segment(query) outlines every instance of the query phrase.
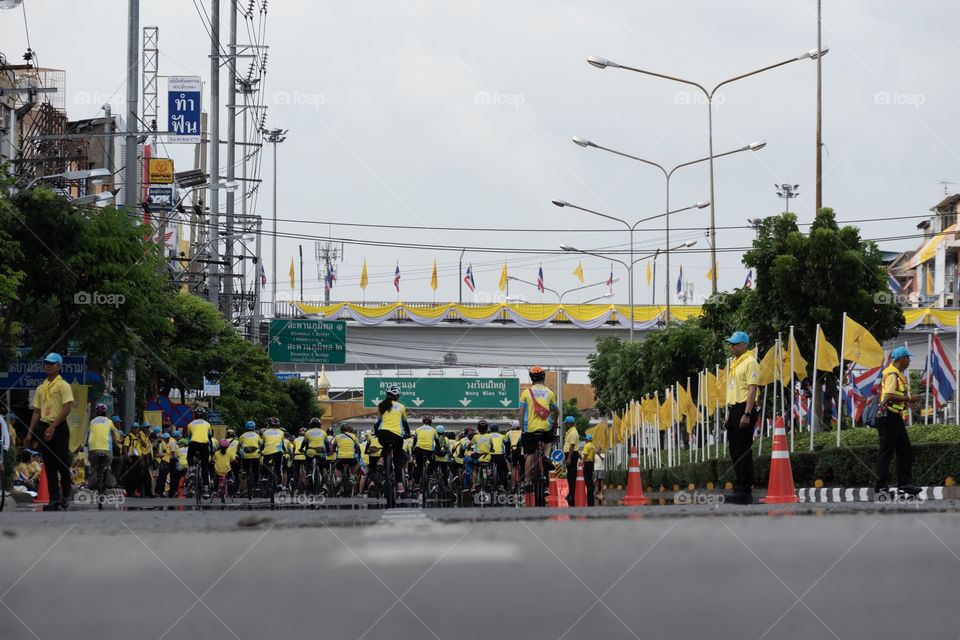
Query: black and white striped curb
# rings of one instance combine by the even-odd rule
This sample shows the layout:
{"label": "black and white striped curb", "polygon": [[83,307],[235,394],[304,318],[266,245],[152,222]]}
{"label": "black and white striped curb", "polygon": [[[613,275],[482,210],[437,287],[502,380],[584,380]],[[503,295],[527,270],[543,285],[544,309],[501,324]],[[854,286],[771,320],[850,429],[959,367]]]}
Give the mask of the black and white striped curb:
{"label": "black and white striped curb", "polygon": [[935,487],[922,487],[920,493],[916,496],[907,496],[891,488],[890,493],[877,499],[873,489],[867,488],[801,488],[796,490],[800,503],[874,502],[895,501],[899,502],[953,499],[957,498],[955,487],[933,486]]}

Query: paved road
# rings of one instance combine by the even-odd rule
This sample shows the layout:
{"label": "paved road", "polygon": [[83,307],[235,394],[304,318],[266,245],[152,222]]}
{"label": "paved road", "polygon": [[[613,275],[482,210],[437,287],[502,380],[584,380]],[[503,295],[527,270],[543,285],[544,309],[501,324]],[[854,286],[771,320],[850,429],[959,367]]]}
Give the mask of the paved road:
{"label": "paved road", "polygon": [[0,634],[4,639],[61,638],[232,638],[571,638],[957,638],[960,632],[956,579],[960,572],[960,503],[940,501],[908,505],[837,504],[833,505],[608,508],[563,510],[505,509],[381,510],[355,509],[228,511],[119,510],[54,513],[4,512],[0,518]]}

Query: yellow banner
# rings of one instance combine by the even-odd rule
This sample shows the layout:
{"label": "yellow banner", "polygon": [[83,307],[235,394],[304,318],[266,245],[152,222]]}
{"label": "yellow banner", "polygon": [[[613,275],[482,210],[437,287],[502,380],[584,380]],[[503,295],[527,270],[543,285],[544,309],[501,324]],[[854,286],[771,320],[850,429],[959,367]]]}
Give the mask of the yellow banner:
{"label": "yellow banner", "polygon": [[70,413],[67,417],[67,421],[70,434],[70,441],[69,445],[71,453],[84,445],[86,438],[88,426],[88,395],[90,388],[88,385],[70,384],[74,398],[74,402]]}

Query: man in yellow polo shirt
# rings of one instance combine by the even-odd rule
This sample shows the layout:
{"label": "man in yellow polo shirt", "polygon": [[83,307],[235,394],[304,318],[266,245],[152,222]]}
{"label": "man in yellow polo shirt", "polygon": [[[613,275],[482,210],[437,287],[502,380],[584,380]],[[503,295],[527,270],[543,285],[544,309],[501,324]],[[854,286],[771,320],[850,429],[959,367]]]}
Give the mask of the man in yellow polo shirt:
{"label": "man in yellow polo shirt", "polygon": [[725,502],[736,504],[752,504],[753,468],[752,449],[753,433],[758,417],[758,413],[756,405],[760,374],[759,366],[753,354],[749,349],[749,337],[744,331],[735,331],[727,340],[734,358],[730,365],[726,393],[726,414],[724,427],[726,431],[735,475],[734,492],[725,496]]}
{"label": "man in yellow polo shirt", "polygon": [[920,395],[910,393],[908,380],[904,372],[909,367],[911,355],[907,348],[900,346],[891,351],[891,363],[882,372],[880,408],[876,422],[879,438],[880,450],[877,463],[875,489],[875,495],[886,494],[889,490],[887,479],[890,462],[895,452],[897,461],[896,468],[898,489],[906,494],[917,495],[921,490],[914,482],[912,476],[912,448],[903,419],[908,415],[910,405],[920,401]]}
{"label": "man in yellow polo shirt", "polygon": [[60,510],[68,507],[72,488],[72,483],[70,471],[69,428],[66,419],[70,412],[74,400],[70,386],[59,374],[63,358],[57,353],[50,353],[44,358],[43,363],[46,379],[38,386],[34,402],[35,406],[25,444],[29,446],[30,441],[35,439],[45,466],[50,500],[49,504],[44,506],[44,510]]}

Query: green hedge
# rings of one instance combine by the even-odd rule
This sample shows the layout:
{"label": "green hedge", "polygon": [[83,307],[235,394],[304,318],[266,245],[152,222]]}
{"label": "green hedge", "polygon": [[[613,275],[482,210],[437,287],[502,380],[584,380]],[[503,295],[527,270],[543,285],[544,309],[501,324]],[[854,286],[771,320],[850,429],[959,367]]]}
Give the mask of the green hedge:
{"label": "green hedge", "polygon": [[[849,447],[831,448],[812,452],[804,451],[791,454],[790,461],[795,485],[799,487],[811,487],[818,478],[827,486],[872,487],[875,480],[875,466],[879,448],[875,444]],[[702,488],[709,482],[720,488],[727,482],[732,482],[734,477],[731,459],[725,458],[667,468],[642,470],[643,486],[672,488],[675,484],[685,488],[689,483]],[[913,446],[914,457],[913,472],[915,481],[921,485],[942,485],[947,477],[957,478],[960,474],[960,442],[922,442]],[[769,485],[770,455],[754,456],[755,485],[760,488]],[[888,478],[892,483],[896,481],[895,460],[890,465]]]}

